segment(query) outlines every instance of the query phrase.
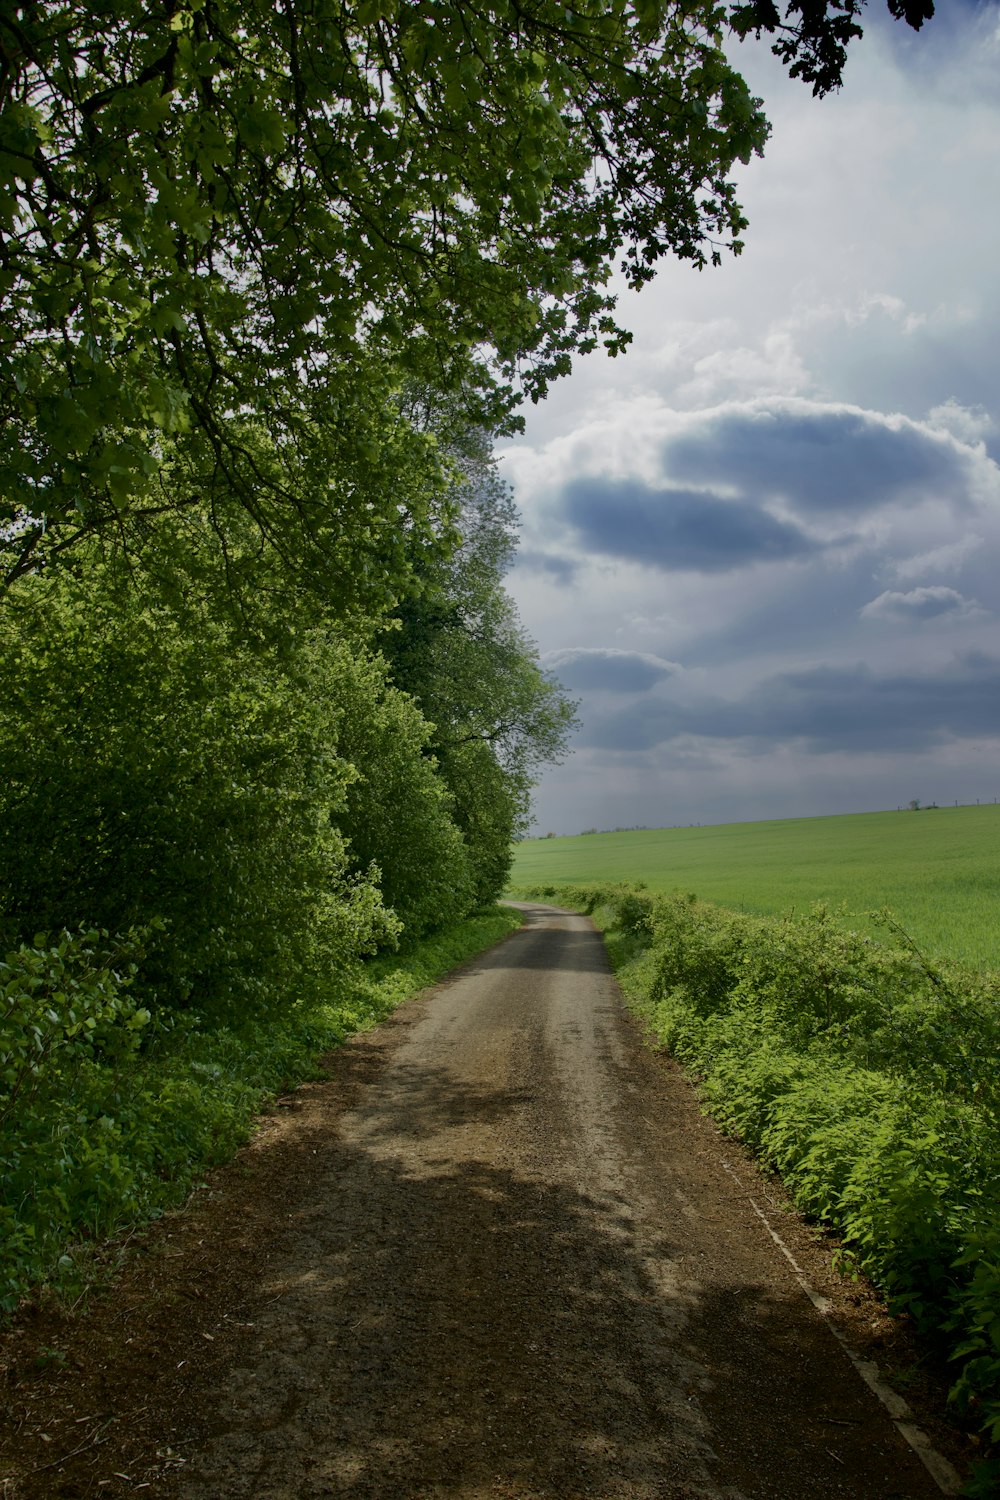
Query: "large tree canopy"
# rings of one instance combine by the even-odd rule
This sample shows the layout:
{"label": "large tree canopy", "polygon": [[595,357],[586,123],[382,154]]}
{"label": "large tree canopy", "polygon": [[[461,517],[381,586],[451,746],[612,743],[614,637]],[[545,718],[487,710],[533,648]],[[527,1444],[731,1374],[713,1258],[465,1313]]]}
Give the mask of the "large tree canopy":
{"label": "large tree canopy", "polygon": [[394,393],[414,376],[440,389],[464,391],[473,415],[500,423],[523,394],[539,397],[576,350],[625,345],[605,283],[619,259],[636,285],[668,254],[705,264],[744,229],[729,170],[761,147],[767,131],[758,104],[721,50],[724,13],[706,0],[294,0],[26,1],[0,12],[0,375],[2,540],[8,581],[97,530],[127,544],[150,518],[188,506],[206,506],[224,545],[238,506],[267,544],[291,562],[333,548],[340,585],[363,596],[390,591],[396,537],[422,528],[436,493],[433,445],[400,420]]}

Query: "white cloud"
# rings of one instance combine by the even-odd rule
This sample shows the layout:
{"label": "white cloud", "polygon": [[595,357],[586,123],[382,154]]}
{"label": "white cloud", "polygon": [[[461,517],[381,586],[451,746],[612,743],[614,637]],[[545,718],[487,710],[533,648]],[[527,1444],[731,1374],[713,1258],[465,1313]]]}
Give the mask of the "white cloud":
{"label": "white cloud", "polygon": [[967,599],[950,587],[938,585],[921,587],[906,592],[886,591],[862,607],[859,615],[865,619],[897,621],[941,621],[944,617],[963,618],[983,612],[975,600]]}
{"label": "white cloud", "polygon": [[997,421],[981,406],[965,407],[950,397],[949,400],[931,409],[927,419],[929,426],[949,433],[964,443],[973,444],[997,431]]}
{"label": "white cloud", "polygon": [[588,743],[543,782],[540,807],[545,827],[698,821],[893,805],[901,793],[942,800],[997,793],[980,778],[995,762],[994,724],[983,719],[997,675],[973,668],[977,655],[995,654],[1000,595],[1000,289],[995,267],[1000,201],[982,188],[996,173],[1000,120],[995,7],[946,7],[918,38],[871,6],[841,93],[821,102],[785,77],[765,47],[736,54],[775,124],[766,155],[741,174],[749,225],[744,255],[704,275],[668,263],[640,296],[622,296],[621,317],[636,333],[631,352],[616,362],[594,355],[537,410],[503,460],[524,516],[525,563],[512,577],[526,625],[545,651],[613,672],[609,641],[625,660],[683,661],[685,669],[618,697],[610,715],[604,688],[579,687]]}
{"label": "white cloud", "polygon": [[944,572],[959,572],[971,556],[986,544],[985,537],[976,533],[969,533],[954,541],[947,542],[926,552],[911,556],[886,560],[885,571],[898,582],[914,581],[929,574],[940,574]]}
{"label": "white cloud", "polygon": [[790,332],[779,328],[765,334],[757,348],[745,346],[722,348],[695,360],[692,376],[677,387],[675,396],[678,406],[709,405],[721,400],[804,392],[810,388],[812,380]]}

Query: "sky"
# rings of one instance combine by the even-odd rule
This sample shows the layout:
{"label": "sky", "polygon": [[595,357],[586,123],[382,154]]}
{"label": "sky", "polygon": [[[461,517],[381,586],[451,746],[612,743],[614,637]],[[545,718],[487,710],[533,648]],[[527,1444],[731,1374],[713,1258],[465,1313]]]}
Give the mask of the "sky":
{"label": "sky", "polygon": [[998,0],[939,0],[939,15],[916,35],[871,0],[862,41],[851,51],[842,91],[821,101],[787,76],[763,44],[735,48],[741,70],[764,101],[773,129],[764,157],[739,172],[741,200],[750,222],[743,255],[704,271],[666,263],[648,288],[621,296],[618,313],[635,338],[625,358],[590,355],[527,416],[524,434],[498,450],[522,517],[520,557],[507,583],[544,664],[579,702],[580,725],[564,763],[545,772],[535,794],[535,832],[710,823],[871,810],[921,802],[991,801],[1000,795],[1000,11]]}

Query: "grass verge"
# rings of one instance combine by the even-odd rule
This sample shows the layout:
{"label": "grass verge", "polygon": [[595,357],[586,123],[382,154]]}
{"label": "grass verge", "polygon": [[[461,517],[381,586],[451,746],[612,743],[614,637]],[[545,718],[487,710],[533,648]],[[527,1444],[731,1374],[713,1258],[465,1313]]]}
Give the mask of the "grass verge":
{"label": "grass verge", "polygon": [[31,1291],[45,1284],[63,1296],[78,1296],[97,1269],[94,1248],[182,1202],[208,1166],[227,1160],[252,1132],[255,1118],[268,1099],[317,1073],[318,1057],[521,925],[519,912],[499,906],[469,917],[396,954],[371,961],[337,977],[327,1001],[307,1009],[292,1004],[284,1011],[225,1025],[184,1012],[151,1017],[131,1004],[122,988],[122,966],[78,937],[8,956],[0,991],[0,1313],[11,1314]]}
{"label": "grass verge", "polygon": [[526,892],[589,912],[602,930],[626,999],[656,1037],[695,1075],[711,1115],[781,1174],[800,1211],[839,1234],[848,1266],[858,1266],[954,1365],[953,1401],[981,1429],[986,1457],[964,1493],[984,1499],[1000,1494],[1000,1077],[1000,975],[929,961],[888,918],[886,943],[842,927],[823,906],[806,917],[773,918],[733,912],[688,897],[655,895],[637,886],[596,884]]}

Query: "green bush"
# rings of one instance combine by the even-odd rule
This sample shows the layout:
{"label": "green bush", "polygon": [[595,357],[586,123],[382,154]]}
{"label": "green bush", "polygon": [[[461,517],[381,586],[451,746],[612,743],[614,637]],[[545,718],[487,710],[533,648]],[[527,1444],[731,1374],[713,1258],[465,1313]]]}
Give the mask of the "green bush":
{"label": "green bush", "polygon": [[994,1222],[970,1238],[958,1265],[970,1273],[946,1326],[950,1334],[959,1340],[952,1356],[962,1369],[952,1394],[961,1409],[978,1422],[995,1451],[979,1468],[966,1493],[981,1500],[992,1500],[1000,1488],[1000,1319],[1000,1226]]}
{"label": "green bush", "polygon": [[390,686],[382,660],[345,652],[339,661],[336,688],[339,710],[336,738],[338,752],[354,771],[342,805],[332,816],[346,841],[350,867],[362,878],[372,869],[384,901],[409,937],[417,937],[465,915],[474,904],[473,880],[466,844],[452,817],[452,797],[427,751],[432,731],[412,699]]}
{"label": "green bush", "polygon": [[116,1119],[104,1109],[82,1116],[77,1101],[88,1094],[94,1076],[117,1083],[133,1064],[151,1014],[125,993],[135,976],[140,947],[134,935],[125,942],[108,945],[107,935],[92,931],[47,940],[42,934],[0,960],[0,1240],[4,1263],[0,1283],[0,1308],[10,1309],[19,1294],[25,1273],[59,1241],[51,1227],[71,1220],[85,1228],[101,1220],[102,1206],[127,1194],[132,1176],[117,1151],[120,1132]]}
{"label": "green bush", "polygon": [[321,632],[306,632],[280,653],[242,641],[232,628],[204,615],[195,634],[177,615],[118,592],[107,579],[31,578],[0,618],[0,691],[7,709],[0,723],[0,753],[6,773],[0,789],[0,935],[7,944],[25,942],[36,931],[93,926],[119,932],[134,927],[148,934],[136,983],[147,1004],[265,1010],[287,997],[289,974],[308,986],[340,962],[351,961],[398,929],[367,872],[353,874],[336,819],[355,773],[337,749],[342,697],[354,689],[347,650]]}
{"label": "green bush", "polygon": [[735,989],[743,970],[746,924],[713,919],[709,909],[680,897],[662,898],[657,899],[651,918],[651,936],[655,967],[652,996],[655,1000],[678,988],[684,991],[686,1005],[699,1017],[707,1017],[725,1005]]}
{"label": "green bush", "polygon": [[10,955],[0,970],[5,1002],[0,1018],[0,1311],[11,1313],[31,1287],[46,1280],[76,1288],[90,1275],[88,1247],[183,1200],[207,1165],[225,1160],[246,1136],[267,1097],[316,1072],[316,1057],[518,925],[520,918],[510,910],[495,908],[446,927],[432,938],[340,975],[322,1004],[287,1006],[266,1018],[201,1019],[191,1011],[150,1016],[126,994],[136,950],[130,945],[112,946],[92,934],[69,936]]}
{"label": "green bush", "polygon": [[133,1052],[140,1032],[151,1018],[123,993],[135,976],[139,943],[134,933],[128,940],[107,946],[107,934],[91,931],[74,935],[66,932],[52,943],[43,935],[36,936],[33,946],[22,946],[0,960],[0,1125],[16,1110],[23,1116],[41,1092],[63,1086],[82,1062],[98,1055],[106,1062],[117,1061]]}
{"label": "green bush", "polygon": [[[821,906],[805,918],[766,918],[725,911],[683,896],[655,898],[649,916],[638,922],[630,888],[574,887],[549,897],[590,908],[608,928],[609,950],[627,994],[661,1041],[695,1072],[713,1114],[783,1175],[799,1208],[840,1233],[846,1252],[927,1335],[949,1346],[958,1368],[954,1399],[980,1419],[989,1442],[1000,1440],[1000,1126],[996,1058],[1000,1050],[1000,977],[931,963],[897,929],[890,945],[848,931]],[[970,1493],[991,1494],[997,1461],[990,1459]]]}

